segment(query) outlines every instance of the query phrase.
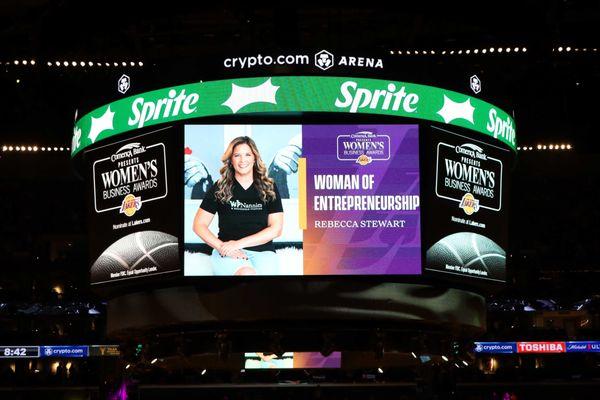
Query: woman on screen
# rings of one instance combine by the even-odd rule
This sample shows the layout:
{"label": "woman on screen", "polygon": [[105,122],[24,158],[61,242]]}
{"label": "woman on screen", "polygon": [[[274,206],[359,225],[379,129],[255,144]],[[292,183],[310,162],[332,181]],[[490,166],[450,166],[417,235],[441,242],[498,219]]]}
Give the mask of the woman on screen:
{"label": "woman on screen", "polygon": [[[242,136],[231,141],[221,159],[223,166],[220,170],[221,178],[208,190],[195,216],[193,226],[194,231],[202,240],[213,248],[211,257],[214,275],[278,275],[278,264],[272,240],[281,235],[283,224],[283,211],[281,199],[275,183],[267,175],[267,170],[261,158],[255,143],[250,137]],[[219,232],[217,237],[208,228],[217,212],[219,216]]]}

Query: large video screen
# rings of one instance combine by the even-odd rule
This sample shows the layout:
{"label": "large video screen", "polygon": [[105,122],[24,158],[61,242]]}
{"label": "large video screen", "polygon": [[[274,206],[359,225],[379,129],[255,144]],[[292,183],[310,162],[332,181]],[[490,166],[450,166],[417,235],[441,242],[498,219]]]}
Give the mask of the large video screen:
{"label": "large video screen", "polygon": [[179,240],[180,224],[178,216],[182,196],[175,186],[180,180],[179,170],[172,167],[179,157],[179,129],[169,127],[138,135],[87,151],[86,156],[89,161],[89,176],[91,199],[89,222],[90,228],[90,249],[92,260],[90,271],[91,284],[128,280],[180,271]]}
{"label": "large video screen", "polygon": [[206,277],[269,276],[361,277],[420,276],[427,280],[455,281],[474,286],[506,281],[508,238],[508,192],[511,166],[517,146],[515,122],[510,114],[474,95],[434,86],[387,79],[324,75],[280,76],[280,70],[274,75],[199,81],[143,92],[132,92],[83,113],[74,125],[71,152],[88,185],[91,284],[127,281],[143,284],[171,279],[197,283]]}
{"label": "large video screen", "polygon": [[293,275],[413,275],[421,273],[421,243],[419,141],[419,125],[186,125],[184,134],[183,185],[184,209],[184,272],[186,276]]}
{"label": "large video screen", "polygon": [[467,277],[482,280],[502,282],[506,281],[506,250],[508,246],[507,207],[507,196],[510,150],[478,140],[460,133],[451,128],[441,128],[432,126],[427,135],[423,160],[426,167],[422,174],[427,176],[424,188],[424,209],[427,213],[427,233],[424,237],[423,246],[425,255],[424,270],[436,274],[440,274],[462,280]]}
{"label": "large video screen", "polygon": [[323,356],[320,352],[286,352],[279,356],[273,354],[256,352],[254,353],[244,353],[244,369],[315,369],[340,368],[342,355],[341,352],[334,352],[327,356]]}
{"label": "large video screen", "polygon": [[317,124],[187,125],[152,130],[85,151],[89,173],[91,284],[127,281],[166,274],[194,277],[234,277],[242,275],[279,276],[300,276],[433,275],[466,283],[479,281],[505,282],[508,241],[507,208],[510,150],[473,137],[463,130],[446,126],[406,124],[354,124],[338,125]]}

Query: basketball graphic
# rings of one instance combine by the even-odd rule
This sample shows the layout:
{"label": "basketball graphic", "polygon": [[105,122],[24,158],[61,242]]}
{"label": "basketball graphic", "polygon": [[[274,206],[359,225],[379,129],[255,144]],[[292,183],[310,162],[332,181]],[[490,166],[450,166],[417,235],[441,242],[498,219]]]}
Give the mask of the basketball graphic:
{"label": "basketball graphic", "polygon": [[506,252],[497,244],[492,240],[485,236],[471,232],[459,232],[444,237],[429,248],[426,253],[426,268],[446,272],[468,275],[497,280],[505,280]]}
{"label": "basketball graphic", "polygon": [[178,269],[179,265],[178,248],[178,241],[176,237],[160,231],[141,231],[133,233],[121,238],[109,246],[98,258],[91,267],[91,282],[95,283],[145,274],[174,270]]}

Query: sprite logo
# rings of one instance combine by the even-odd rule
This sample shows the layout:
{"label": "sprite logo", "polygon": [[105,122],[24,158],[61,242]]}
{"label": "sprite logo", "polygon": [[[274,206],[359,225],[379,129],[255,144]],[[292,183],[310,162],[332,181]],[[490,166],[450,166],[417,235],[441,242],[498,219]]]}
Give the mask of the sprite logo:
{"label": "sprite logo", "polygon": [[147,101],[142,97],[136,98],[132,104],[132,109],[133,117],[128,118],[128,126],[136,126],[141,129],[150,119],[155,120],[178,116],[181,110],[186,116],[196,111],[197,107],[195,106],[199,99],[199,93],[194,93],[186,94],[183,88],[179,93],[174,89],[170,89],[167,97],[159,99],[155,101]]}
{"label": "sprite logo", "polygon": [[491,108],[488,115],[488,121],[486,125],[486,128],[488,132],[492,133],[494,138],[498,138],[499,136],[503,138],[510,143],[514,145],[516,137],[515,130],[511,119],[507,116],[504,120],[498,116],[498,112],[495,108]]}
{"label": "sprite logo", "polygon": [[[458,126],[490,136],[516,150],[516,127],[512,115],[482,100],[435,87],[389,80],[369,79],[354,77],[308,76],[276,76],[220,80],[208,82],[198,82],[136,94],[96,108],[77,120],[73,133],[72,156],[102,140],[128,132],[167,122],[205,117],[224,116],[240,113],[277,113],[322,112],[382,114],[439,122]],[[361,58],[354,64],[354,57],[348,57],[347,66],[363,66]],[[318,56],[323,67],[334,64],[334,59],[329,64],[325,56]],[[335,65],[345,65],[343,56],[335,59]],[[363,65],[369,67],[368,58]]]}
{"label": "sprite logo", "polygon": [[393,83],[389,83],[385,89],[377,89],[373,90],[358,87],[357,82],[351,81],[345,81],[340,88],[342,97],[335,100],[335,106],[339,108],[345,108],[350,107],[349,112],[355,113],[360,109],[368,108],[373,110],[377,109],[398,111],[402,107],[403,111],[407,113],[412,113],[418,110],[416,106],[419,100],[419,96],[415,93],[407,93],[405,86],[398,87]]}

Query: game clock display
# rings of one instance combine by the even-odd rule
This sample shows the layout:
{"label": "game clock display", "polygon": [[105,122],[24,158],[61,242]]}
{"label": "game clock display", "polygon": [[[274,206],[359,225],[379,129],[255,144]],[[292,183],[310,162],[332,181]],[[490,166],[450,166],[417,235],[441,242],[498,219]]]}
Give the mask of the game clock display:
{"label": "game clock display", "polygon": [[39,346],[4,346],[0,348],[0,358],[38,358],[40,355]]}

